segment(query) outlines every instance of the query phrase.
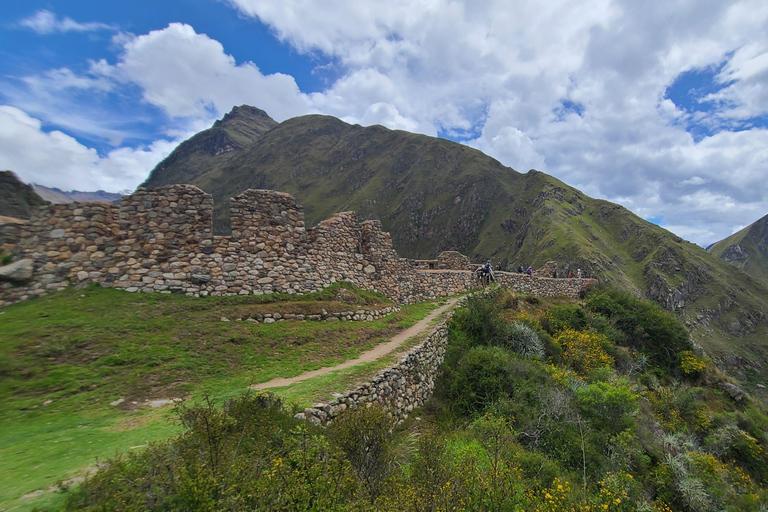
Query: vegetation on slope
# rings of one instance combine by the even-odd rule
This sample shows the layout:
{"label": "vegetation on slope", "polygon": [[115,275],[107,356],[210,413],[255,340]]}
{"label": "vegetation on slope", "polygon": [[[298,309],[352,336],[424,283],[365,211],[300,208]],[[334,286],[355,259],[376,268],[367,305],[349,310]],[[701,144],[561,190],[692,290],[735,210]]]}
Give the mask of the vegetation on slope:
{"label": "vegetation on slope", "polygon": [[728,237],[710,246],[708,250],[711,254],[728,262],[756,278],[768,282],[768,216],[765,216],[752,224]]}
{"label": "vegetation on slope", "polygon": [[48,203],[35,192],[32,186],[24,183],[11,171],[0,171],[0,216],[4,216],[22,219],[28,219],[36,208]]}
{"label": "vegetation on slope", "polygon": [[581,303],[557,299],[544,300],[501,292],[475,297],[453,317],[444,377],[421,419],[395,428],[387,414],[375,407],[349,411],[326,430],[295,420],[278,399],[269,395],[248,395],[229,401],[222,410],[208,402],[177,411],[185,429],[177,440],[155,444],[142,453],[120,456],[68,496],[68,510],[443,510],[722,511],[763,510],[768,496],[768,416],[748,397],[737,403],[719,389],[722,374],[693,350],[684,327],[660,308],[614,291],[597,289]]}
{"label": "vegetation on slope", "polygon": [[[92,286],[79,290],[72,289],[3,308],[0,312],[0,477],[0,509],[42,507],[61,500],[59,493],[41,492],[59,482],[82,474],[85,469],[119,451],[135,450],[179,432],[179,425],[168,421],[168,408],[153,409],[148,401],[183,397],[197,402],[207,395],[222,400],[239,395],[251,385],[280,377],[289,377],[354,358],[425,316],[435,306],[424,304],[404,307],[402,311],[372,322],[309,322],[289,321],[267,324],[236,320],[259,312],[314,313],[380,308],[392,304],[380,294],[359,290],[346,283],[338,283],[318,293],[303,295],[273,295],[195,298],[160,294],[134,294]],[[282,390],[281,394],[306,405],[306,400],[326,398],[341,387],[372,376],[383,361],[335,374],[334,378]],[[20,500],[20,496],[37,490],[40,495]]]}

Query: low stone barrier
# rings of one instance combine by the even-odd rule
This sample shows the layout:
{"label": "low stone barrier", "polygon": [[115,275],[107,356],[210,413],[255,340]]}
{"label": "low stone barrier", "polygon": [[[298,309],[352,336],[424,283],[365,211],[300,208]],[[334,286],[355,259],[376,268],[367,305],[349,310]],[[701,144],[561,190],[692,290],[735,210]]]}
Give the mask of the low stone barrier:
{"label": "low stone barrier", "polygon": [[[244,321],[264,323],[272,323],[286,320],[329,321],[372,321],[401,310],[400,306],[392,306],[381,309],[373,310],[360,309],[353,311],[348,311],[328,313],[324,308],[319,314],[311,314],[273,313],[259,313],[249,316],[238,318],[235,321]],[[227,317],[222,317],[221,321],[230,321]]]}
{"label": "low stone barrier", "polygon": [[307,408],[295,417],[305,419],[313,423],[326,425],[348,408],[356,408],[370,403],[381,405],[399,420],[405,420],[414,409],[422,406],[432,394],[440,367],[444,359],[448,338],[448,328],[444,320],[427,337],[423,342],[412,349],[396,364],[379,372],[372,380],[347,393],[334,395],[334,400],[327,404],[323,403]]}

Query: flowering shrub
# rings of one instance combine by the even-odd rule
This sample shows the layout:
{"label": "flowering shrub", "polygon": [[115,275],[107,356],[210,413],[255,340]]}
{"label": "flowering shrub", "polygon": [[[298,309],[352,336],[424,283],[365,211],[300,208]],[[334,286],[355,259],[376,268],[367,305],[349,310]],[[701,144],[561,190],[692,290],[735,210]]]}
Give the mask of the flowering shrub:
{"label": "flowering shrub", "polygon": [[694,354],[693,351],[687,350],[679,353],[678,360],[679,358],[679,363],[684,375],[691,377],[694,377],[700,375],[706,367],[707,362]]}
{"label": "flowering shrub", "polygon": [[566,328],[559,332],[555,339],[563,348],[563,361],[581,375],[585,376],[595,369],[602,367],[611,367],[613,364],[613,358],[605,351],[604,346],[610,343],[605,336],[600,334],[573,330],[573,329]]}

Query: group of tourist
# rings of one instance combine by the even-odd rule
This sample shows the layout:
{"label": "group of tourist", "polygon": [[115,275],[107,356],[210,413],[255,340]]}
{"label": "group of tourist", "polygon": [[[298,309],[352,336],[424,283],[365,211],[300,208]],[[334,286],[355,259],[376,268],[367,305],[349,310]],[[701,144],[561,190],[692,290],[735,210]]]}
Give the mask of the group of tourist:
{"label": "group of tourist", "polygon": [[[477,269],[477,273],[487,275],[491,273],[492,266],[490,260],[487,260],[486,263]],[[517,273],[526,274],[532,277],[534,272],[530,265],[525,271],[522,266],[517,266]],[[582,278],[582,273],[581,269],[577,269],[577,273],[574,277],[574,273],[571,269],[568,273],[568,278],[572,278],[576,277],[580,279]],[[551,277],[554,278],[558,278],[557,269],[553,269]],[[497,271],[502,271],[503,267],[500,261],[497,266]]]}

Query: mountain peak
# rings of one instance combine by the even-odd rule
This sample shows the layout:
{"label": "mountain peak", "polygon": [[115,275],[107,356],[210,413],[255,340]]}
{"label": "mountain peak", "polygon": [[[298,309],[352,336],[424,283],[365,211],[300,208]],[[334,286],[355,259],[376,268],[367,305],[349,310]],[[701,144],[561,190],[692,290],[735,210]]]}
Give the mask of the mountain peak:
{"label": "mountain peak", "polygon": [[272,121],[273,123],[277,123],[263,110],[249,105],[234,106],[231,111],[224,115],[222,119],[215,122],[214,127],[231,121],[237,119],[253,119],[255,118]]}

